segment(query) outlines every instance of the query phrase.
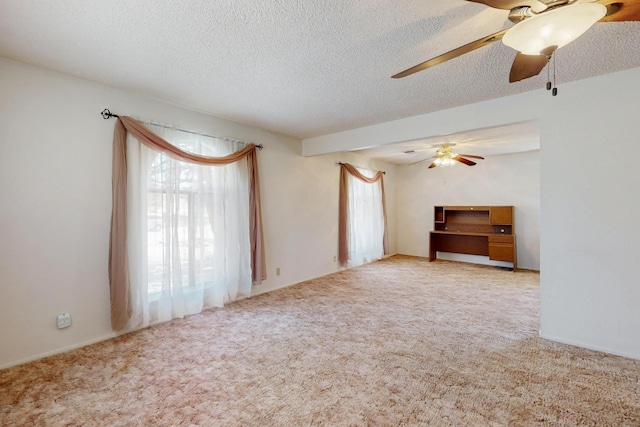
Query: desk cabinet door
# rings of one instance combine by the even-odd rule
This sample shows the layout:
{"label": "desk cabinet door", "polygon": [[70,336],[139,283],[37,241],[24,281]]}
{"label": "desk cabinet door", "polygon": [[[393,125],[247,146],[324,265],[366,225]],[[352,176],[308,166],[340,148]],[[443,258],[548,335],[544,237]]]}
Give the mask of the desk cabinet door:
{"label": "desk cabinet door", "polygon": [[502,225],[511,225],[513,222],[513,208],[510,206],[494,206],[490,208],[490,220],[491,224]]}

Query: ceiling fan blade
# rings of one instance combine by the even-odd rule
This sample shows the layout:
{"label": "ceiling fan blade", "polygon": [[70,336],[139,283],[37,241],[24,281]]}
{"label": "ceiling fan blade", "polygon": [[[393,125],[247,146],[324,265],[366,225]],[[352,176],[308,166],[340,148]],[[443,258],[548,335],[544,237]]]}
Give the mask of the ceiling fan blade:
{"label": "ceiling fan blade", "polygon": [[438,165],[434,162],[433,164],[432,162],[428,168],[433,168],[437,166]]}
{"label": "ceiling fan blade", "polygon": [[392,78],[402,78],[434,66],[467,53],[497,41],[501,40],[504,35],[508,30],[503,30],[472,42],[426,61],[392,76]]}
{"label": "ceiling fan blade", "polygon": [[607,7],[607,15],[598,22],[610,22],[633,21],[640,21],[640,0],[601,0],[597,2]]}
{"label": "ceiling fan blade", "polygon": [[552,52],[548,55],[543,54],[535,55],[526,55],[518,52],[512,65],[509,76],[509,82],[512,83],[538,75],[547,64],[551,56]]}
{"label": "ceiling fan blade", "polygon": [[462,156],[472,158],[480,159],[484,160],[484,157],[473,155],[463,154],[459,154],[459,156]]}
{"label": "ceiling fan blade", "polygon": [[453,159],[457,161],[466,165],[471,166],[476,165],[476,162],[474,162],[470,160],[464,158],[459,155],[453,158]]}
{"label": "ceiling fan blade", "polygon": [[521,7],[526,6],[531,7],[534,11],[538,13],[544,11],[547,7],[545,3],[537,0],[467,0],[472,2],[481,3],[493,8],[508,10],[510,10],[516,7]]}

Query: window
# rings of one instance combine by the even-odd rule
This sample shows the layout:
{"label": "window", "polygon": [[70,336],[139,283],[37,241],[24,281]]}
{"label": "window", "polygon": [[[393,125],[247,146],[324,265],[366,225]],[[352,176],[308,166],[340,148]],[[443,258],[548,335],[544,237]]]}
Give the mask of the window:
{"label": "window", "polygon": [[[129,256],[132,296],[135,306],[141,307],[138,321],[145,324],[166,320],[200,312],[204,307],[219,306],[243,296],[249,296],[251,288],[251,255],[249,231],[249,198],[247,161],[241,161],[223,166],[206,166],[178,161],[145,146],[129,135],[127,152],[129,169],[128,182],[128,218],[130,243]],[[150,130],[185,151],[211,157],[221,157],[242,149],[242,144],[153,125],[146,125]]]}
{"label": "window", "polygon": [[[385,228],[382,195],[382,179],[372,183],[365,182],[349,173],[348,176],[348,228],[349,260],[347,266],[352,267],[383,258],[384,253],[383,243]],[[368,178],[374,177],[376,173],[365,169],[357,168],[359,172]]]}

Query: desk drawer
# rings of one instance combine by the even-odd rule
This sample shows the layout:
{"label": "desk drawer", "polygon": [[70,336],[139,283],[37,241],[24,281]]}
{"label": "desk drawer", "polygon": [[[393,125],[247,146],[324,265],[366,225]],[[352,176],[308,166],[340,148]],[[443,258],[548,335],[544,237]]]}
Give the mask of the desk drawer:
{"label": "desk drawer", "polygon": [[488,239],[489,244],[496,243],[500,243],[509,244],[513,245],[514,239],[513,240],[513,235],[490,235],[489,234]]}
{"label": "desk drawer", "polygon": [[503,261],[510,262],[514,262],[514,248],[513,244],[497,243],[489,243],[488,247],[489,253],[489,258],[493,260]]}

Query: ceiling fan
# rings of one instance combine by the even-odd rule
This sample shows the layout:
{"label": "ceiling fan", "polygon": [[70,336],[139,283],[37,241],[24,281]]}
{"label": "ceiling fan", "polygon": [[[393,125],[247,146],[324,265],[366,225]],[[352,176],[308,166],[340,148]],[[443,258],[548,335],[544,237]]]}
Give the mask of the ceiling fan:
{"label": "ceiling fan", "polygon": [[447,52],[392,76],[392,78],[402,78],[434,66],[500,40],[506,45],[517,51],[509,76],[509,82],[516,82],[539,74],[549,61],[555,50],[575,40],[597,22],[640,21],[640,0],[466,0],[477,3],[481,3],[493,8],[509,10],[508,20],[515,23],[513,27],[500,31]]}
{"label": "ceiling fan", "polygon": [[411,164],[416,164],[431,159],[435,159],[428,168],[453,166],[457,162],[470,166],[476,165],[477,163],[466,158],[484,159],[484,157],[474,155],[462,154],[457,154],[451,144],[445,144],[436,150],[435,156]]}

